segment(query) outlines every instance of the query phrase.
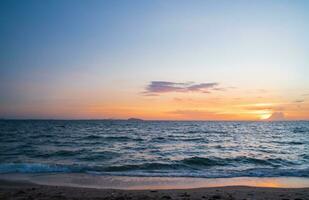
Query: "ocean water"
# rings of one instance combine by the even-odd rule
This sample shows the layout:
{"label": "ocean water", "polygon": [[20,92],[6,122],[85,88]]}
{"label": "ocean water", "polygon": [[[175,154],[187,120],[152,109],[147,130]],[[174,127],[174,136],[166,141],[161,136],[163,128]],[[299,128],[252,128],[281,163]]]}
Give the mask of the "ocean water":
{"label": "ocean water", "polygon": [[35,120],[0,120],[0,173],[69,173],[73,172],[104,175],[179,177],[205,177],[209,178],[230,177],[279,177],[283,176],[300,177],[309,177],[309,122],[304,121],[292,122],[212,122],[190,121],[185,122],[169,121],[83,120],[79,121]]}

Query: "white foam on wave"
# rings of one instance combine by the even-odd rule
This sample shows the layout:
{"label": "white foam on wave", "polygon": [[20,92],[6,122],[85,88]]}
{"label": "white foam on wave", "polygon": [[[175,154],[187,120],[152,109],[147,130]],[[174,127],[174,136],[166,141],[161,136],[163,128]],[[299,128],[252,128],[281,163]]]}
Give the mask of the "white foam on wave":
{"label": "white foam on wave", "polygon": [[259,168],[244,170],[231,170],[224,169],[210,170],[206,169],[202,170],[193,170],[175,169],[165,170],[161,169],[149,170],[133,170],[112,172],[110,171],[105,171],[104,168],[94,168],[87,166],[74,165],[69,166],[53,164],[39,163],[4,163],[0,165],[0,174],[11,173],[76,173],[80,173],[96,175],[128,176],[149,177],[185,177],[208,178],[221,178],[244,177],[309,177],[309,168],[299,169],[289,170],[291,169],[267,168]]}
{"label": "white foam on wave", "polygon": [[36,173],[41,172],[39,173],[46,172],[68,172],[72,171],[67,167],[58,165],[53,165],[38,163],[7,163],[3,164],[0,164],[0,173],[12,173],[16,172],[23,173]]}

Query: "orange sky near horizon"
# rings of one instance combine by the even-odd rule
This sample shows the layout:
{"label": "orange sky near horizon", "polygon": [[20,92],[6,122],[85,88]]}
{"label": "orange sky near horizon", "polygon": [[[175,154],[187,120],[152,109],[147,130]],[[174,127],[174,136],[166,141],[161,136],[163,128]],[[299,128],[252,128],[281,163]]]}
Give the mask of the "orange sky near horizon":
{"label": "orange sky near horizon", "polygon": [[[286,98],[275,91],[259,90],[246,91],[236,88],[225,88],[221,90],[216,90],[210,89],[206,92],[200,91],[174,91],[149,93],[145,94],[143,87],[137,92],[138,88],[132,92],[114,93],[109,92],[109,97],[104,94],[88,93],[77,93],[74,101],[60,99],[61,104],[56,104],[50,105],[46,103],[39,106],[34,104],[30,104],[22,109],[17,108],[19,112],[26,114],[32,112],[31,118],[62,119],[125,119],[133,117],[148,120],[309,120],[309,104],[305,102],[309,99],[309,95],[302,95],[301,98],[295,99]],[[21,113],[22,118],[27,118]],[[73,94],[67,94],[68,98]],[[61,95],[65,99],[66,95]]]}
{"label": "orange sky near horizon", "polygon": [[101,118],[101,116],[109,116],[109,118],[118,118],[123,119],[133,117],[145,119],[160,120],[160,119],[167,120],[268,120],[307,120],[309,117],[309,104],[307,103],[291,102],[265,98],[252,98],[246,97],[242,98],[223,96],[216,97],[213,93],[213,97],[208,94],[197,97],[192,97],[190,94],[185,97],[172,97],[172,94],[168,97],[162,96],[146,97],[132,104],[124,102],[117,104],[114,103],[108,106],[100,105],[95,106],[91,109],[89,111],[94,118]]}

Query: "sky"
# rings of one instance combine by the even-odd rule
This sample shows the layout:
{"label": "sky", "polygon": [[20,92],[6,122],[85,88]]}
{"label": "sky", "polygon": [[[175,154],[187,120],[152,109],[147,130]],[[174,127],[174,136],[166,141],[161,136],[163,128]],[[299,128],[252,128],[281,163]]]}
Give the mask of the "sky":
{"label": "sky", "polygon": [[56,0],[37,1],[0,0],[0,118],[26,119],[124,119],[132,117],[159,120],[309,120],[309,1],[261,0],[252,1],[206,0],[199,1],[171,0],[133,0],[94,0],[90,1]]}

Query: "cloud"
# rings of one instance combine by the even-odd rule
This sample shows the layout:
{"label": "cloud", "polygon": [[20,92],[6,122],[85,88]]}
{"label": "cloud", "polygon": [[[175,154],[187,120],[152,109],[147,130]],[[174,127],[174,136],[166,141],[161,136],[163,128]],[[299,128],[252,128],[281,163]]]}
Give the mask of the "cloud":
{"label": "cloud", "polygon": [[255,103],[257,104],[253,104],[241,105],[242,108],[249,111],[265,111],[280,112],[284,111],[286,109],[282,103],[278,104],[280,103],[273,104],[275,103]]}
{"label": "cloud", "polygon": [[214,87],[218,85],[218,83],[201,83],[199,84],[194,84],[188,87],[187,88],[188,91],[204,91],[210,88],[216,89]]}
{"label": "cloud", "polygon": [[285,120],[285,117],[283,112],[276,112],[272,113],[272,115],[266,120],[273,121],[280,121]]}
{"label": "cloud", "polygon": [[245,106],[244,108],[247,110],[272,110],[275,108],[271,106]]}
{"label": "cloud", "polygon": [[192,82],[179,82],[157,81],[151,81],[146,87],[146,89],[144,93],[145,95],[150,94],[168,93],[173,92],[194,92],[209,93],[211,89],[212,90],[223,90],[223,88],[216,87],[220,84],[215,82],[194,84],[196,83]]}
{"label": "cloud", "polygon": [[304,99],[299,99],[294,101],[296,103],[303,103],[304,101]]}
{"label": "cloud", "polygon": [[219,117],[216,113],[203,110],[192,110],[188,109],[190,110],[176,110],[168,112],[166,113],[176,115],[183,117],[187,119],[215,119]]}
{"label": "cloud", "polygon": [[243,107],[247,110],[267,110],[280,111],[284,110],[284,107],[280,106],[246,106],[248,107]]}
{"label": "cloud", "polygon": [[197,110],[177,110],[173,111],[167,112],[171,114],[184,115],[192,116],[199,115],[211,114],[215,114],[215,113],[207,111]]}
{"label": "cloud", "polygon": [[283,106],[279,104],[267,103],[255,103],[257,104],[253,104],[241,105],[241,107],[242,107],[246,110],[251,110],[255,111],[256,109],[256,111],[261,110],[266,110],[279,111],[283,111],[284,109],[284,107]]}
{"label": "cloud", "polygon": [[177,102],[182,102],[184,100],[182,98],[178,98],[176,97],[172,99]]}
{"label": "cloud", "polygon": [[198,109],[179,109],[181,110],[177,110],[166,112],[167,114],[171,114],[176,116],[176,118],[179,118],[189,120],[223,120],[228,118],[231,119],[236,116],[229,114],[224,114],[210,111]]}

